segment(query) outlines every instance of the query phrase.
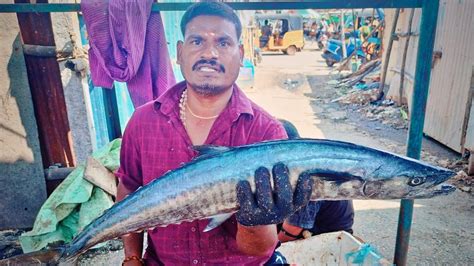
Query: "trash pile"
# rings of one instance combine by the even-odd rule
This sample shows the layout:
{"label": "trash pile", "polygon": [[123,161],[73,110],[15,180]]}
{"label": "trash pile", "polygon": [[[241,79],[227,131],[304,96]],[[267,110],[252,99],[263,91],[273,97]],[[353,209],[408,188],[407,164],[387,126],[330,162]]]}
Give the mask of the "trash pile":
{"label": "trash pile", "polygon": [[405,106],[398,107],[394,105],[393,101],[389,100],[388,101],[384,101],[379,105],[368,105],[358,111],[364,114],[368,119],[372,121],[376,120],[381,122],[382,124],[389,125],[397,129],[408,129],[408,114]]}
{"label": "trash pile", "polygon": [[[465,156],[464,157],[453,162],[449,162],[446,166],[442,165],[441,166],[445,167],[457,172],[456,176],[448,180],[460,190],[467,193],[474,193],[474,175],[469,175],[467,174],[468,170],[468,158],[469,157]],[[473,157],[473,154],[469,155]]]}
{"label": "trash pile", "polygon": [[364,115],[371,121],[379,121],[383,124],[389,125],[397,129],[404,129],[408,128],[408,111],[406,106],[398,106],[393,100],[383,100],[383,94],[380,89],[380,81],[381,61],[378,59],[363,64],[356,72],[343,75],[336,79],[328,82],[327,84],[337,89],[339,97],[331,101],[346,105],[353,105],[362,106],[356,110]]}
{"label": "trash pile", "polygon": [[11,229],[6,229],[8,230],[4,230],[0,231],[0,260],[3,259],[17,255],[23,254],[20,244],[18,240],[18,237],[24,232],[23,230]]}
{"label": "trash pile", "polygon": [[453,184],[459,189],[464,192],[470,193],[474,192],[473,186],[474,188],[474,176],[471,176],[467,175],[465,171],[462,170],[458,172],[456,176],[450,180],[452,184]]}
{"label": "trash pile", "polygon": [[356,72],[341,76],[338,87],[342,86],[349,87],[354,87],[360,90],[378,89],[380,83],[380,79],[381,59],[370,61],[360,66],[360,67]]}
{"label": "trash pile", "polygon": [[[336,90],[336,98],[331,101],[352,107],[353,111],[363,114],[370,121],[378,121],[383,124],[390,126],[396,129],[408,129],[409,122],[408,107],[405,105],[400,105],[392,100],[387,99],[383,99],[383,93],[380,89],[380,79],[381,65],[380,58],[363,64],[356,72],[341,74],[336,78],[327,82],[328,85]],[[458,174],[449,181],[460,190],[467,193],[474,193],[474,176],[468,174],[468,162],[466,157],[455,161],[449,160],[444,160],[432,155],[430,155],[422,151],[421,159],[432,164],[451,169]],[[403,151],[398,152],[403,153]]]}

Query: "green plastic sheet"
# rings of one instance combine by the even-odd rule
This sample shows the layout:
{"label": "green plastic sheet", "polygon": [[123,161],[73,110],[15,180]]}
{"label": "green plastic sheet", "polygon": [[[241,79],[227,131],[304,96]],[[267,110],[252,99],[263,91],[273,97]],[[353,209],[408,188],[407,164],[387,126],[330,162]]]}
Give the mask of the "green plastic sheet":
{"label": "green plastic sheet", "polygon": [[[93,220],[114,204],[112,197],[100,188],[92,184],[83,178],[85,166],[81,165],[68,175],[64,181],[58,186],[42,206],[37,216],[32,230],[21,235],[19,239],[23,250],[25,253],[39,250],[51,244],[55,244],[59,242],[69,243],[81,230]],[[118,170],[121,139],[116,139],[106,145],[92,154],[93,157],[110,171]]]}

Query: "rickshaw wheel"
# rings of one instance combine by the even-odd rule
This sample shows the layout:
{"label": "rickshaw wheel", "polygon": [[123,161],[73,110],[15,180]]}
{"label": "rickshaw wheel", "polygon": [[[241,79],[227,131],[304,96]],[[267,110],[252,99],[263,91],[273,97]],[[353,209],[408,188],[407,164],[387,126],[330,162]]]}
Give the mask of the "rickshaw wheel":
{"label": "rickshaw wheel", "polygon": [[284,53],[290,55],[294,55],[297,51],[297,50],[296,46],[292,45],[290,46],[285,50],[284,49]]}
{"label": "rickshaw wheel", "polygon": [[335,61],[326,59],[325,61],[327,66],[330,67],[332,67],[335,63]]}

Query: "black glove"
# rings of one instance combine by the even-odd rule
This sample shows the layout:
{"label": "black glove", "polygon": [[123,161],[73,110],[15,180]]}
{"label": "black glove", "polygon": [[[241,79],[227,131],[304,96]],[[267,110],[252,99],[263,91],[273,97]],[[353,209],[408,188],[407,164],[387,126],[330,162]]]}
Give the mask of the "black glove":
{"label": "black glove", "polygon": [[237,196],[240,208],[236,215],[238,223],[248,226],[275,224],[281,223],[286,218],[305,205],[309,202],[312,191],[314,180],[308,175],[304,174],[300,175],[294,193],[289,181],[288,169],[283,163],[278,163],[273,166],[272,173],[274,184],[274,190],[272,191],[270,179],[270,174],[267,168],[261,167],[256,170],[255,175],[255,179],[256,191],[255,196],[252,192],[249,182],[245,180],[241,181],[237,184]]}

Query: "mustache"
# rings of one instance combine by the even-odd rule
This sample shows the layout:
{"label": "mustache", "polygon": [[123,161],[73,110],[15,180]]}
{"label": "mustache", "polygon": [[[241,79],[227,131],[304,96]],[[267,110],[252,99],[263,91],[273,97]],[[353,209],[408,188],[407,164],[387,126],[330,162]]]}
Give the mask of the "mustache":
{"label": "mustache", "polygon": [[221,72],[225,73],[225,69],[223,65],[218,63],[216,60],[210,60],[202,59],[198,61],[192,66],[192,70],[194,71],[198,69],[197,68],[201,65],[206,65],[217,66]]}

